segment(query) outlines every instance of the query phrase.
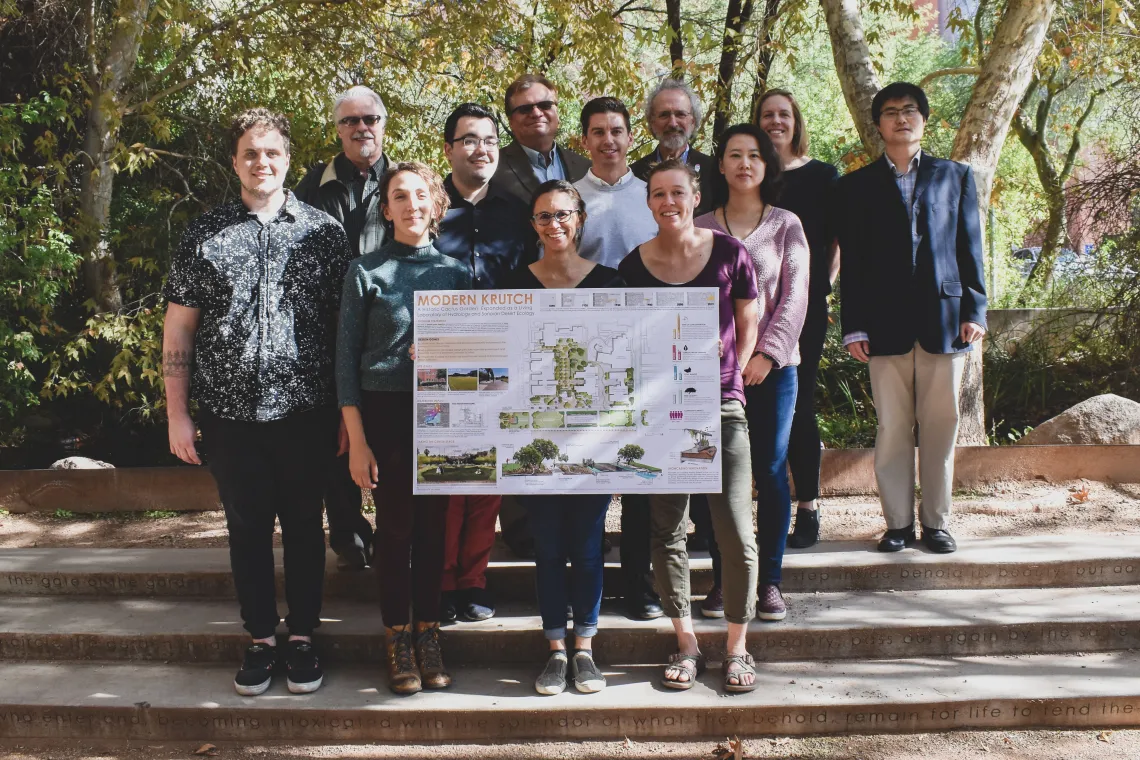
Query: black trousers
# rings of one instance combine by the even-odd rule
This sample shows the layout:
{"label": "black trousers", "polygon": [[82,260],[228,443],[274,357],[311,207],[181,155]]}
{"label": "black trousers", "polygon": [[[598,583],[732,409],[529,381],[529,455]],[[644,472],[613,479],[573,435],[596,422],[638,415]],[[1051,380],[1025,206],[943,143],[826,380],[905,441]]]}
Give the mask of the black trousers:
{"label": "black trousers", "polygon": [[653,579],[651,573],[650,528],[650,509],[649,496],[645,494],[622,494],[621,537],[619,549],[620,559],[627,595],[653,589]]}
{"label": "black trousers", "polygon": [[690,518],[694,524],[695,533],[706,539],[712,564],[714,586],[721,587],[722,573],[722,567],[721,556],[714,532],[707,497],[703,494],[691,494],[690,499]]}
{"label": "black trousers", "polygon": [[806,502],[819,498],[820,484],[821,444],[815,409],[815,392],[818,374],[828,323],[826,296],[814,293],[810,296],[807,313],[799,344],[801,362],[797,369],[798,381],[798,392],[788,447],[788,458],[797,501]]}
{"label": "black trousers", "polygon": [[266,422],[231,421],[205,413],[200,421],[207,463],[217,483],[227,522],[231,567],[244,626],[254,639],[272,637],[280,621],[277,609],[273,549],[274,521],[280,520],[284,550],[285,588],[289,612],[286,623],[291,634],[309,636],[320,623],[325,562],[325,545],[322,518],[322,494],[335,453],[337,424],[336,409],[324,408],[297,413],[283,419]]}
{"label": "black trousers", "polygon": [[354,546],[354,536],[359,535],[366,547],[372,543],[373,528],[362,512],[363,499],[361,488],[353,481],[349,469],[347,453],[338,458],[329,470],[324,491],[324,502],[329,528],[329,545],[333,548]]}

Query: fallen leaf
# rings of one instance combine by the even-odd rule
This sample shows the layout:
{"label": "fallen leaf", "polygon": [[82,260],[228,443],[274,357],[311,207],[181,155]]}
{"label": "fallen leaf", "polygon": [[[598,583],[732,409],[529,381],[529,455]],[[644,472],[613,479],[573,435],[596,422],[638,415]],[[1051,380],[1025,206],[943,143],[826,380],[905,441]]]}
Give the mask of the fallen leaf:
{"label": "fallen leaf", "polygon": [[714,760],[734,760],[734,751],[731,746],[731,741],[727,739],[723,742],[719,742],[713,751],[712,755]]}
{"label": "fallen leaf", "polygon": [[625,737],[623,744],[624,749],[629,749],[633,748],[634,744],[628,737]]}
{"label": "fallen leaf", "polygon": [[136,707],[142,709],[146,709],[150,707],[150,703],[145,701],[141,701],[143,702],[138,702],[134,703]]}
{"label": "fallen leaf", "polygon": [[193,753],[194,755],[209,756],[215,756],[218,754],[216,746],[212,744],[206,743],[201,746],[195,751]]}
{"label": "fallen leaf", "polygon": [[1113,732],[1111,731],[1101,731],[1097,736],[1097,740],[1102,742],[1109,743]]}
{"label": "fallen leaf", "polygon": [[1070,503],[1074,504],[1087,502],[1089,499],[1089,488],[1086,486],[1079,490],[1071,493],[1069,497]]}

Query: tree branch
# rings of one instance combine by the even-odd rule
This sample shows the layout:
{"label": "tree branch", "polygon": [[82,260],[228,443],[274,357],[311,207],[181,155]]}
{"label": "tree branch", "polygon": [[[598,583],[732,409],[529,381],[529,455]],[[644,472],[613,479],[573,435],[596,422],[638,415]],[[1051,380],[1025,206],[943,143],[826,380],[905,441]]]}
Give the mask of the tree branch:
{"label": "tree branch", "polygon": [[976,66],[967,66],[963,67],[958,67],[936,70],[926,75],[919,83],[919,88],[924,88],[932,81],[942,77],[958,75],[977,75],[981,73],[981,69]]}
{"label": "tree branch", "polygon": [[975,42],[977,50],[977,61],[980,68],[983,61],[985,52],[984,41],[984,33],[982,27],[984,19],[984,14],[987,9],[988,4],[988,0],[980,0],[975,14],[974,21]]}

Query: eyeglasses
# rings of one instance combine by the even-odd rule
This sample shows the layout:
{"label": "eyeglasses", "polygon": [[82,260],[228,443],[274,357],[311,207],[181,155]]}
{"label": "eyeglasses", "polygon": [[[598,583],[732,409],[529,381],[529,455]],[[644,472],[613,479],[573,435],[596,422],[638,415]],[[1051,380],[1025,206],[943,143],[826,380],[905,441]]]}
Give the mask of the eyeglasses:
{"label": "eyeglasses", "polygon": [[368,126],[372,126],[385,121],[385,117],[378,115],[366,115],[362,116],[347,116],[339,119],[338,124],[346,126],[356,126],[362,121]]}
{"label": "eyeglasses", "polygon": [[662,120],[669,119],[670,117],[682,120],[692,116],[691,112],[679,110],[666,110],[655,113],[655,118]]}
{"label": "eyeglasses", "polygon": [[549,111],[553,109],[557,106],[557,101],[545,100],[534,103],[520,105],[511,109],[510,114],[519,116],[529,114],[533,109],[537,108],[543,111]]}
{"label": "eyeglasses", "polygon": [[904,119],[910,120],[921,112],[916,106],[907,106],[901,109],[892,108],[884,109],[880,112],[882,118],[895,119],[901,115]]}
{"label": "eyeglasses", "polygon": [[500,139],[496,136],[481,138],[470,136],[453,139],[451,144],[460,143],[467,151],[475,151],[481,144],[490,150],[499,147]]}
{"label": "eyeglasses", "polygon": [[552,221],[556,221],[561,224],[566,222],[574,215],[578,213],[578,210],[560,210],[552,213],[548,212],[541,212],[532,216],[531,219],[538,225],[544,227],[550,225]]}

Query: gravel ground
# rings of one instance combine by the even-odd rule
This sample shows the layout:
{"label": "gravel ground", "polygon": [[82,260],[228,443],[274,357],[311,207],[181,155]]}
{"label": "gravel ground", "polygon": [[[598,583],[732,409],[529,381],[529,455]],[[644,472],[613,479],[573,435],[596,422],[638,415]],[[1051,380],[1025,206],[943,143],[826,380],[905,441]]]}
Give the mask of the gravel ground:
{"label": "gravel ground", "polygon": [[[0,741],[0,760],[194,760],[205,756],[226,760],[299,760],[313,758],[340,758],[346,760],[584,760],[655,760],[662,757],[682,760],[726,760],[734,755],[718,755],[716,741],[686,743],[628,742],[538,743],[530,744],[399,746],[371,745],[337,746],[243,746],[222,744],[196,755],[202,744],[160,744],[138,743],[126,748],[75,746],[75,742],[14,745]],[[786,738],[745,740],[742,758],[775,760],[1134,760],[1140,757],[1140,730],[1107,732],[1093,731],[971,732],[905,735],[879,735],[797,739]],[[726,748],[730,741],[726,738],[719,744]]]}
{"label": "gravel ground", "polygon": [[[981,490],[956,493],[952,531],[957,538],[1064,533],[1140,533],[1140,484],[1119,485],[1082,481],[1056,484],[1035,482],[1002,483]],[[117,513],[93,515],[39,513],[0,515],[0,548],[71,546],[102,547],[168,547],[191,548],[226,547],[225,517],[218,511],[189,513]],[[822,539],[871,539],[882,533],[883,523],[878,502],[873,496],[825,498],[821,514]],[[620,501],[615,500],[607,516],[607,531],[620,531]]]}

